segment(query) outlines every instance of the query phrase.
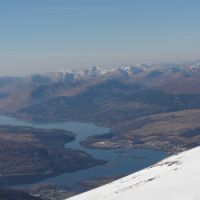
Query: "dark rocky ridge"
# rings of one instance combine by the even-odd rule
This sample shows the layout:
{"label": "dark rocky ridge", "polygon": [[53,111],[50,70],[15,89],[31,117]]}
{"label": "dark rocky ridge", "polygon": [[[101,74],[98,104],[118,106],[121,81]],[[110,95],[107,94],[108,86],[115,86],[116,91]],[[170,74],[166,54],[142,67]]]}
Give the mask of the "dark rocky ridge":
{"label": "dark rocky ridge", "polygon": [[0,182],[1,185],[8,183],[6,182],[12,183],[12,176],[14,180],[18,177],[29,179],[27,178],[29,177],[34,180],[34,177],[42,178],[66,172],[74,171],[86,168],[100,164],[104,164],[105,162],[100,160],[96,160],[86,153],[82,151],[67,149],[64,146],[65,143],[74,140],[74,135],[68,131],[56,130],[38,129],[27,127],[0,126],[0,175],[1,173]]}
{"label": "dark rocky ridge", "polygon": [[38,197],[32,196],[24,192],[20,191],[13,190],[7,189],[0,189],[0,200],[42,200],[42,199]]}

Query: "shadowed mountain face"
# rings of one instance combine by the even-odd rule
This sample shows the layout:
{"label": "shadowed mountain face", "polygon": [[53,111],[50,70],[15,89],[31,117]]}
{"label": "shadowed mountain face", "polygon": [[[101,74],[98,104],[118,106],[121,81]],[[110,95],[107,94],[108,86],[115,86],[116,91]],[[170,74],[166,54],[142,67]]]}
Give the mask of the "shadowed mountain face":
{"label": "shadowed mountain face", "polygon": [[148,115],[190,109],[200,108],[200,94],[174,94],[161,90],[149,89],[141,85],[124,82],[117,80],[108,80],[89,87],[85,90],[76,95],[70,97],[62,96],[53,98],[40,103],[25,107],[19,110],[17,114],[27,114],[35,120],[72,120],[95,121],[107,123],[115,123],[127,119],[131,119]]}

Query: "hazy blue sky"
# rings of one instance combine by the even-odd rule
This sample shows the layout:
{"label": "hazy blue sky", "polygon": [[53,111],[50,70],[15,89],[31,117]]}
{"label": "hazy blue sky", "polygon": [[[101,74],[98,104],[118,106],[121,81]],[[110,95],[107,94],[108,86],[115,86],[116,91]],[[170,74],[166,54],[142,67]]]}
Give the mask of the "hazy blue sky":
{"label": "hazy blue sky", "polygon": [[91,65],[118,66],[123,64],[127,65],[135,63],[166,61],[180,61],[191,59],[200,58],[199,54],[200,50],[200,0],[0,0],[0,75],[5,74],[24,74],[34,72],[54,71],[67,68],[78,67],[86,67]]}

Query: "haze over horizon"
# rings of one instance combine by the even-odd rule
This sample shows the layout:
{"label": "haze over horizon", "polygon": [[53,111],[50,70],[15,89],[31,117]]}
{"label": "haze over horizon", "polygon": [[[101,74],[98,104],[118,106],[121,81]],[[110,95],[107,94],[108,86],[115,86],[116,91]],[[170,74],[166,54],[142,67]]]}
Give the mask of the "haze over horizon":
{"label": "haze over horizon", "polygon": [[181,62],[193,59],[199,59],[200,45],[200,27],[198,26],[200,14],[199,12],[200,2],[196,0],[170,0],[166,1],[154,0],[103,0],[99,1],[89,0],[32,0],[28,1],[24,0],[2,0],[0,3],[0,18],[1,22],[0,43],[0,75],[24,75],[37,72],[41,73],[76,67],[81,68],[93,65],[100,66],[112,66],[129,65],[137,63],[172,62]]}

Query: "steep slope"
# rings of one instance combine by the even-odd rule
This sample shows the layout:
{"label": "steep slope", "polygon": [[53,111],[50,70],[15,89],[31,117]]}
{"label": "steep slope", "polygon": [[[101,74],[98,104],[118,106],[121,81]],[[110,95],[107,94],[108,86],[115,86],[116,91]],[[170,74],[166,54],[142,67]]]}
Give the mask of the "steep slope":
{"label": "steep slope", "polygon": [[141,86],[134,84],[129,84],[116,80],[108,80],[93,86],[89,87],[84,91],[76,95],[69,97],[65,96],[61,96],[44,101],[40,103],[29,106],[26,106],[17,112],[18,115],[26,115],[36,120],[73,120],[92,121],[116,123],[125,119],[131,119],[148,115],[181,110],[187,109],[200,108],[200,102],[199,104],[200,94],[188,95],[177,95],[158,90],[145,89]]}
{"label": "steep slope", "polygon": [[70,200],[120,200],[124,199],[129,200],[161,200],[177,199],[186,200],[200,200],[200,180],[199,176],[200,172],[200,146],[191,150],[178,154],[166,159],[155,165],[151,167],[123,178],[111,183],[93,190],[74,197],[67,199]]}

